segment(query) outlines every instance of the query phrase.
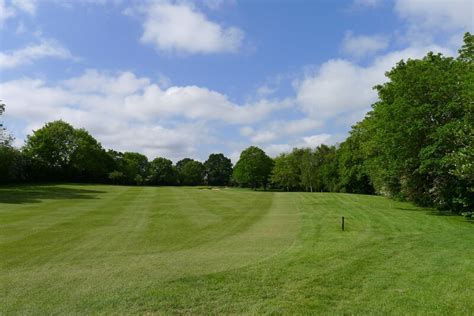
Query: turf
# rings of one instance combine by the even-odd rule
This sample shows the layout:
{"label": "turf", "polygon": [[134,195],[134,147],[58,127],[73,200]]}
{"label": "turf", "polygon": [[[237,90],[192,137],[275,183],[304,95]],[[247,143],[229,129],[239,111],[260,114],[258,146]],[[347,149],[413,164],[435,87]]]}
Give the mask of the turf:
{"label": "turf", "polygon": [[[439,213],[381,197],[345,194],[261,192],[235,189],[174,188],[136,187],[88,185],[40,185],[30,186],[0,187],[0,314],[144,314],[195,313],[356,314],[454,314],[465,315],[474,314],[474,224],[458,216],[443,216]],[[341,232],[340,217],[345,216],[345,231]]]}

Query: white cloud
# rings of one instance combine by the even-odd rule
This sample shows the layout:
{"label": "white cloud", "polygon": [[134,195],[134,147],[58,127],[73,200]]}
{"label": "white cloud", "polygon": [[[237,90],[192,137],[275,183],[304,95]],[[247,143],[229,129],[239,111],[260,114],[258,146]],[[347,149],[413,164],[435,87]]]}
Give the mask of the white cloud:
{"label": "white cloud", "polygon": [[408,20],[419,27],[442,29],[447,30],[455,28],[461,28],[467,30],[472,30],[474,27],[474,2],[471,0],[452,0],[448,1],[438,0],[396,0],[395,5],[395,10],[399,16]]}
{"label": "white cloud", "polygon": [[282,153],[291,151],[293,147],[297,147],[289,144],[283,143],[285,144],[271,144],[263,147],[263,149],[267,155],[271,157],[275,157]]}
{"label": "white cloud", "polygon": [[388,37],[381,35],[362,35],[356,36],[351,32],[347,32],[343,40],[342,47],[343,52],[348,55],[352,56],[356,58],[361,58],[373,55],[387,48],[389,43]]}
{"label": "white cloud", "polygon": [[331,139],[331,135],[327,134],[323,133],[325,134],[312,135],[312,136],[303,137],[303,142],[305,146],[301,146],[304,147],[309,147],[313,148],[318,146],[322,144],[327,144],[330,139]]}
{"label": "white cloud", "polygon": [[319,128],[323,126],[323,122],[308,118],[303,119],[283,121],[285,120],[278,120],[270,121],[257,131],[252,128],[247,126],[240,129],[241,135],[248,137],[253,144],[265,144],[284,137],[298,135]]}
{"label": "white cloud", "polygon": [[387,80],[384,73],[394,67],[396,63],[402,59],[413,58],[422,58],[428,51],[441,52],[448,55],[453,55],[452,51],[446,48],[433,45],[432,46],[416,47],[410,47],[403,50],[390,52],[390,53],[375,58],[373,62],[366,66],[361,66],[348,60],[340,59],[333,59],[328,61],[321,65],[317,72],[309,75],[297,85],[297,100],[303,111],[307,113],[313,118],[324,121],[336,117],[348,116],[369,110],[372,103],[377,100],[377,94],[372,88],[377,84],[381,84]]}
{"label": "white cloud", "polygon": [[[170,117],[178,116],[190,119],[214,120],[237,124],[253,123],[261,120],[272,112],[280,110],[287,107],[292,103],[288,100],[278,101],[273,101],[262,99],[253,103],[241,105],[237,105],[230,101],[226,95],[202,87],[194,86],[185,86],[183,87],[175,86],[162,90],[157,84],[147,85],[142,94],[129,95],[125,100],[125,106],[128,111],[136,116],[144,119],[151,116]],[[141,111],[134,111],[139,108]]]}
{"label": "white cloud", "polygon": [[74,59],[69,50],[60,45],[57,41],[50,39],[43,39],[40,43],[36,44],[32,44],[24,48],[16,50],[4,52],[0,52],[0,69],[4,69],[13,68],[24,65],[30,64],[39,59],[46,58]]}
{"label": "white cloud", "polygon": [[119,150],[132,150],[144,152],[151,157],[162,155],[175,159],[190,156],[196,157],[197,149],[204,144],[216,141],[213,135],[214,131],[210,127],[209,121],[221,122],[233,124],[250,123],[266,118],[269,114],[286,106],[285,102],[262,100],[251,104],[241,105],[233,103],[224,95],[208,89],[194,86],[178,87],[170,87],[164,90],[147,78],[141,78],[130,72],[106,73],[88,69],[83,75],[65,80],[53,85],[40,80],[26,78],[0,83],[0,94],[7,105],[6,119],[15,121],[26,126],[25,134],[40,127],[46,122],[59,119],[67,121],[78,127],[84,127],[107,147]]}
{"label": "white cloud", "polygon": [[0,0],[0,27],[3,26],[4,22],[8,19],[14,16],[15,16],[15,9],[12,7],[11,6],[7,6],[4,0]]}
{"label": "white cloud", "polygon": [[27,13],[31,15],[33,15],[36,13],[37,1],[35,0],[12,0],[12,5],[19,9],[20,10]]}
{"label": "white cloud", "polygon": [[132,72],[122,72],[116,75],[108,73],[100,72],[94,69],[88,69],[83,75],[63,81],[62,84],[68,88],[73,92],[78,93],[99,93],[107,95],[114,95],[123,96],[132,94],[150,85],[150,80],[147,78],[137,78]]}
{"label": "white cloud", "polygon": [[157,2],[150,2],[147,6],[143,7],[139,11],[143,17],[143,27],[144,31],[141,38],[141,42],[153,45],[157,50],[167,52],[175,53],[194,54],[199,53],[204,54],[213,53],[234,52],[238,51],[242,44],[244,36],[243,31],[235,27],[224,27],[215,22],[209,20],[206,16],[190,3],[183,2],[173,3],[166,1],[161,1]]}
{"label": "white cloud", "polygon": [[35,15],[36,12],[37,2],[36,0],[12,0],[10,4],[8,5],[5,0],[0,0],[0,29],[5,22],[5,21],[16,16],[18,11],[26,13],[30,15]]}

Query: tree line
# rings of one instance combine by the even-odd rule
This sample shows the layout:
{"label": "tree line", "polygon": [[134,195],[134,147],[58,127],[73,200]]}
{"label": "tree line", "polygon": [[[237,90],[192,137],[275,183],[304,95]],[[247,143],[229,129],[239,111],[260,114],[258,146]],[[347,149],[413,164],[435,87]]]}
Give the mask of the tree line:
{"label": "tree line", "polygon": [[[43,181],[63,181],[107,183],[133,185],[234,185],[253,188],[271,188],[289,191],[336,192],[378,194],[457,212],[471,212],[474,208],[474,36],[466,32],[463,44],[456,58],[430,53],[422,59],[401,61],[386,74],[388,81],[375,87],[379,98],[365,118],[352,127],[349,137],[343,142],[335,146],[321,145],[316,148],[295,148],[272,159],[260,148],[252,146],[243,151],[235,166],[221,153],[211,154],[204,163],[188,158],[183,159],[174,164],[168,159],[159,156],[151,161],[141,153],[106,150],[85,129],[77,129],[63,121],[51,122],[28,136],[22,149],[12,147],[12,138],[0,124],[0,183]],[[0,116],[6,105],[0,104]]]}

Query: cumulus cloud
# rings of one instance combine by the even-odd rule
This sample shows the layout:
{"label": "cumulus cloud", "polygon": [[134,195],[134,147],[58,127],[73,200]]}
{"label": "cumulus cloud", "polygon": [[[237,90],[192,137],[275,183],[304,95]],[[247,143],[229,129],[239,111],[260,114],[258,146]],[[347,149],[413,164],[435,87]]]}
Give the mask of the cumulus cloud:
{"label": "cumulus cloud", "polygon": [[305,137],[303,137],[303,143],[306,145],[301,147],[311,147],[313,148],[318,146],[322,144],[328,144],[328,142],[331,138],[331,136],[332,135],[323,133],[323,134],[314,135]]}
{"label": "cumulus cloud", "polygon": [[363,113],[370,109],[371,104],[375,102],[377,98],[376,92],[373,90],[373,86],[383,83],[388,79],[383,74],[392,68],[396,63],[402,59],[415,58],[421,58],[429,51],[440,52],[449,55],[453,55],[452,51],[446,48],[441,47],[434,45],[421,47],[411,47],[398,51],[394,51],[384,55],[375,58],[372,63],[366,66],[362,66],[356,63],[342,59],[332,59],[322,64],[316,72],[308,75],[300,82],[297,85],[297,100],[302,110],[318,120],[326,120],[337,117],[354,115],[354,113]]}
{"label": "cumulus cloud", "polygon": [[196,155],[199,146],[216,140],[213,135],[214,131],[208,121],[231,124],[247,124],[264,119],[271,113],[285,108],[287,103],[280,101],[271,101],[263,99],[254,103],[241,105],[230,102],[225,95],[202,87],[192,86],[162,88],[148,78],[137,77],[133,72],[106,73],[95,70],[88,70],[83,75],[64,80],[55,84],[50,84],[41,80],[28,78],[9,81],[0,84],[0,93],[9,110],[5,113],[6,120],[13,120],[25,126],[24,134],[39,128],[46,122],[59,119],[67,121],[78,127],[85,127],[107,147],[119,150],[133,150],[144,152],[151,158],[161,154],[174,159]]}
{"label": "cumulus cloud", "polygon": [[14,16],[15,16],[15,10],[13,7],[9,6],[7,6],[4,0],[0,0],[0,26],[3,26],[4,22],[8,19]]}
{"label": "cumulus cloud", "polygon": [[244,36],[243,31],[236,27],[225,27],[215,22],[210,20],[192,4],[187,2],[182,2],[174,3],[167,1],[161,1],[157,2],[152,2],[138,10],[143,21],[143,33],[141,38],[141,42],[153,45],[157,50],[166,52],[190,54],[199,54],[220,53],[237,52],[241,46]]}
{"label": "cumulus cloud", "polygon": [[56,41],[51,39],[44,39],[39,43],[30,45],[26,47],[20,49],[4,52],[0,52],[0,69],[16,68],[17,67],[30,64],[39,59],[48,58],[73,59],[73,57],[69,50],[65,48],[60,44]]}
{"label": "cumulus cloud", "polygon": [[37,0],[12,0],[10,4],[7,4],[5,0],[0,0],[0,27],[2,27],[5,21],[16,16],[18,12],[24,12],[30,15],[34,15],[36,12]]}
{"label": "cumulus cloud", "polygon": [[303,119],[293,120],[284,121],[286,120],[273,120],[263,125],[260,129],[256,130],[248,126],[241,128],[240,133],[244,136],[248,137],[253,144],[263,144],[268,143],[283,137],[299,135],[312,130],[323,127],[323,122],[308,118]]}
{"label": "cumulus cloud", "polygon": [[346,54],[352,56],[356,58],[361,58],[373,55],[387,48],[389,43],[389,40],[387,36],[379,35],[355,35],[351,32],[347,32],[343,40],[342,45],[342,51]]}
{"label": "cumulus cloud", "polygon": [[12,0],[12,5],[22,11],[27,13],[31,15],[33,15],[36,13],[37,1],[35,0]]}
{"label": "cumulus cloud", "polygon": [[448,1],[434,0],[396,0],[395,5],[395,10],[399,16],[406,19],[410,22],[427,28],[445,29],[461,28],[467,30],[472,30],[474,26],[473,18],[474,12],[474,2],[471,0],[452,0]]}

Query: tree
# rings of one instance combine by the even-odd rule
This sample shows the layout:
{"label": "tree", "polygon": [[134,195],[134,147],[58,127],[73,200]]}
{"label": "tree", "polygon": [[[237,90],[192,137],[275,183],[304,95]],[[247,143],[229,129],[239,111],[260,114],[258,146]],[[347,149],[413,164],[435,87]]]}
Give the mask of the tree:
{"label": "tree", "polygon": [[75,140],[75,129],[69,124],[61,120],[47,123],[46,125],[27,137],[26,143],[24,147],[24,151],[27,156],[33,160],[33,167],[36,178],[51,180],[67,180],[70,175],[70,164],[72,155],[78,146]]}
{"label": "tree", "polygon": [[230,181],[232,174],[232,163],[230,159],[226,157],[221,153],[217,154],[211,154],[207,160],[204,163],[205,170],[207,183],[210,185],[227,185]]}
{"label": "tree", "polygon": [[[2,122],[0,120],[0,146],[9,146],[11,145],[12,139],[11,135],[9,135],[4,127]],[[5,110],[5,105],[0,99],[0,116],[3,115],[3,114]]]}
{"label": "tree", "polygon": [[123,155],[121,167],[122,170],[120,170],[125,176],[127,183],[132,184],[140,185],[144,184],[144,183],[148,176],[149,168],[149,164],[148,160],[146,156],[142,154],[134,152],[125,152]]}
{"label": "tree", "polygon": [[266,188],[273,165],[273,160],[269,157],[266,154],[263,150],[254,146],[250,146],[241,153],[239,161],[236,164],[233,171],[233,179],[239,184],[243,186],[249,186],[254,189],[255,189],[259,186]]}
{"label": "tree", "polygon": [[158,157],[153,160],[150,164],[150,175],[148,179],[148,183],[155,185],[172,185],[176,184],[178,180],[177,177],[177,172],[173,165],[172,161],[162,157]]}
{"label": "tree", "polygon": [[[0,122],[0,183],[6,183],[15,182],[23,179],[24,175],[24,161],[22,153],[18,150],[12,147],[12,137],[9,135],[4,127],[2,122]],[[0,116],[4,113],[5,109],[5,103],[4,105],[0,99]]]}
{"label": "tree", "polygon": [[0,146],[0,183],[9,183],[22,181],[26,179],[26,160],[24,156],[21,151],[11,146]]}
{"label": "tree", "polygon": [[33,135],[28,136],[24,148],[25,155],[31,160],[31,165],[30,169],[34,179],[49,180],[97,181],[106,179],[107,175],[111,169],[111,161],[102,147],[85,129],[76,129],[71,125],[61,120],[47,123],[46,125],[33,133]]}
{"label": "tree", "polygon": [[294,149],[293,154],[298,157],[300,173],[300,183],[302,188],[306,191],[313,192],[316,182],[316,163],[314,157],[314,152],[309,148],[302,149]]}
{"label": "tree", "polygon": [[84,129],[75,129],[75,139],[76,147],[71,156],[70,165],[73,180],[78,181],[89,181],[98,182],[105,181],[108,175],[113,169],[113,163],[112,158],[108,155],[99,142],[95,139]]}
{"label": "tree", "polygon": [[385,84],[376,86],[380,100],[373,105],[373,109],[365,119],[367,160],[365,166],[377,191],[409,200],[422,205],[433,205],[439,208],[460,211],[473,207],[472,181],[467,178],[457,176],[460,170],[456,164],[465,161],[462,157],[469,154],[471,145],[473,102],[474,97],[473,36],[467,33],[465,37],[465,43],[457,59],[436,54],[430,53],[421,60],[402,61],[386,74],[389,79]]}
{"label": "tree", "polygon": [[365,153],[362,147],[362,136],[357,125],[353,127],[350,135],[340,146],[337,151],[338,167],[338,176],[339,180],[338,187],[341,192],[369,194],[373,194],[374,190],[365,166]]}
{"label": "tree", "polygon": [[298,163],[294,154],[292,153],[284,153],[277,156],[274,160],[274,166],[271,175],[271,182],[276,185],[283,188],[287,191],[297,188],[299,185],[299,172]]}
{"label": "tree", "polygon": [[198,185],[203,184],[204,177],[205,173],[205,168],[202,163],[189,158],[185,158],[177,163],[177,169],[179,176],[181,186],[182,185]]}

